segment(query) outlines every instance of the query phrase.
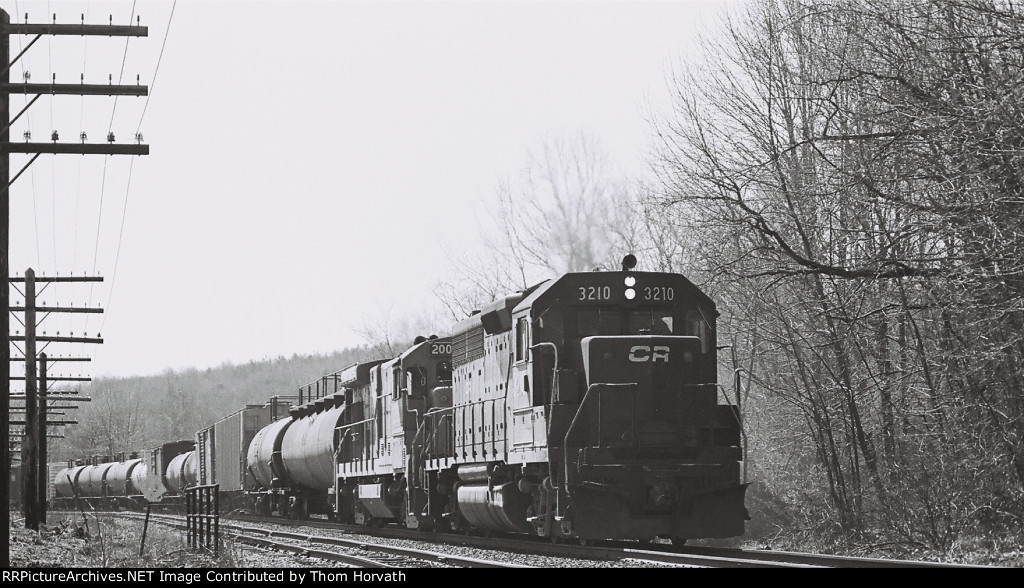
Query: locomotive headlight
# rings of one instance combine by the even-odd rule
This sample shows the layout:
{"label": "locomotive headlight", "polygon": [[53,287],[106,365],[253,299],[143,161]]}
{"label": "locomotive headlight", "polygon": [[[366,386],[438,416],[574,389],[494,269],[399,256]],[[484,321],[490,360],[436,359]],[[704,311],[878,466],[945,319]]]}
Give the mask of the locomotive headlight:
{"label": "locomotive headlight", "polygon": [[625,291],[625,295],[626,299],[631,300],[635,298],[636,294],[635,290],[631,288],[627,288]]}
{"label": "locomotive headlight", "polygon": [[624,280],[624,282],[625,286],[630,287],[630,288],[634,286],[636,282],[636,281],[635,277],[631,276],[627,276]]}

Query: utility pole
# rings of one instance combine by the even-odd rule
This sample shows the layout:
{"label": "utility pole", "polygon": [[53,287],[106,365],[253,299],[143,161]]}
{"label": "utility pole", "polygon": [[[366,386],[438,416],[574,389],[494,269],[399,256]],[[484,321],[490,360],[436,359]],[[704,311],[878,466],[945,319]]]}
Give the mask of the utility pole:
{"label": "utility pole", "polygon": [[[28,268],[23,279],[11,278],[11,283],[24,282],[24,307],[10,307],[10,311],[24,311],[25,336],[10,336],[10,341],[24,341],[25,379],[25,434],[21,445],[22,469],[21,494],[25,528],[37,530],[41,522],[45,522],[45,485],[46,481],[45,438],[47,431],[45,416],[45,407],[40,406],[45,402],[45,382],[41,382],[37,393],[37,343],[49,344],[55,342],[101,343],[101,338],[80,337],[40,336],[37,332],[39,321],[36,314],[43,313],[45,317],[55,313],[103,313],[102,308],[89,308],[37,305],[37,284],[81,282],[103,282],[103,277],[37,277],[33,270]],[[91,378],[56,377],[52,380],[91,381]]]}
{"label": "utility pole", "polygon": [[36,322],[35,303],[35,276],[31,268],[25,272],[25,320],[26,336],[24,352],[26,357],[25,372],[26,397],[25,406],[25,434],[21,449],[22,455],[22,512],[25,519],[25,528],[38,530],[37,469],[37,444],[39,437],[36,368],[36,352],[35,329]]}
{"label": "utility pole", "polygon": [[[10,330],[9,303],[9,286],[5,283],[0,285],[0,332],[6,339],[0,347],[0,441],[4,445],[0,449],[0,473],[4,480],[0,488],[0,528],[4,529],[0,554],[0,567],[6,569],[10,567],[9,543],[10,513],[10,427],[9,423],[10,411],[10,344],[7,338]],[[9,274],[9,156],[3,154],[0,158],[0,279],[6,279]],[[0,144],[9,144],[9,93],[0,92],[0,122],[3,126],[0,132]],[[9,83],[10,44],[8,35],[3,32],[0,36],[0,66],[5,69],[0,82]],[[7,30],[10,24],[9,14],[0,8],[0,29]]]}
{"label": "utility pole", "polygon": [[46,524],[46,491],[49,474],[47,466],[47,457],[48,411],[47,403],[48,389],[47,373],[48,365],[46,353],[39,353],[39,388],[38,393],[39,397],[38,426],[39,435],[38,442],[38,461],[40,469],[38,474],[36,495],[38,502],[41,506],[38,513],[38,522]]}
{"label": "utility pole", "polygon": [[[55,77],[51,84],[10,84],[10,70],[25,51],[44,35],[128,37],[148,37],[148,27],[129,26],[43,23],[45,24],[11,23],[10,15],[0,8],[0,279],[5,280],[10,276],[9,257],[9,244],[10,186],[42,153],[112,154],[148,155],[149,145],[143,145],[138,136],[136,144],[95,143],[59,143],[56,131],[51,138],[52,143],[20,143],[13,146],[10,141],[10,126],[42,95],[125,95],[148,96],[148,87],[142,86],[67,84],[56,84]],[[9,289],[7,284],[0,284],[0,332],[6,339],[0,347],[0,413],[0,474],[5,479],[0,485],[0,529],[8,529],[10,524],[9,500],[10,460],[10,347]],[[35,98],[11,120],[10,114],[10,97],[12,93],[35,94]],[[10,36],[14,34],[36,36],[13,61],[10,54]],[[26,165],[11,180],[10,171],[10,153],[35,154]],[[0,532],[0,568],[9,568],[9,533]]]}

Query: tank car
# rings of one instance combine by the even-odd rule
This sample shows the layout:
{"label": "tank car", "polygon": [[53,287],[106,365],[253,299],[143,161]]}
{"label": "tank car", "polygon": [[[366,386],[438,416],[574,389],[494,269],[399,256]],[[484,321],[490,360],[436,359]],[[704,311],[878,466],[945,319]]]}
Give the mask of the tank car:
{"label": "tank car", "polygon": [[108,496],[115,495],[108,486],[115,478],[109,474],[120,463],[107,456],[94,456],[85,460],[74,463],[70,463],[55,469],[48,467],[48,472],[52,473],[51,484],[54,489],[54,501],[63,506],[70,506],[69,502],[74,499],[85,500],[94,507],[108,508]]}
{"label": "tank car", "polygon": [[340,392],[342,371],[323,376],[315,382],[300,388],[299,405],[289,407],[287,416],[272,422],[256,432],[248,446],[244,457],[247,470],[247,510],[262,515],[275,515],[303,519],[313,514],[332,516],[333,462],[336,447],[333,433],[343,417],[345,410],[344,394]]}
{"label": "tank car", "polygon": [[197,484],[198,474],[198,470],[196,456],[196,450],[192,450],[175,456],[170,462],[165,475],[169,492],[178,495],[183,495],[187,489]]}
{"label": "tank car", "polygon": [[142,459],[133,454],[129,456],[122,456],[121,460],[113,464],[107,471],[105,478],[105,494],[112,507],[124,507],[131,506],[134,499],[141,493],[135,486],[133,480],[133,475],[142,463]]}
{"label": "tank car", "polygon": [[524,532],[552,538],[649,540],[734,537],[744,533],[746,483],[741,466],[745,456],[739,408],[717,384],[716,306],[709,297],[681,274],[630,271],[636,260],[626,258],[622,271],[569,273],[498,300],[456,326],[450,340],[451,384],[435,379],[425,388],[406,385],[409,375],[395,360],[370,369],[365,380],[352,382],[349,424],[338,428],[337,511],[362,521],[385,520],[460,530]]}
{"label": "tank car", "polygon": [[256,483],[246,461],[249,446],[258,433],[269,424],[277,421],[284,417],[292,403],[288,400],[278,397],[273,397],[264,404],[248,405],[204,429],[196,433],[196,449],[193,455],[194,478],[185,480],[185,485],[218,485],[219,501],[225,511],[244,508],[247,494],[256,488]]}
{"label": "tank car", "polygon": [[86,465],[78,475],[76,481],[80,497],[88,498],[101,498],[106,496],[105,477],[110,468],[114,466],[116,462],[108,461],[103,461],[97,463]]}
{"label": "tank car", "polygon": [[58,470],[54,476],[53,481],[55,500],[61,500],[74,498],[77,489],[76,485],[78,476],[86,466],[79,464],[70,464],[65,467]]}

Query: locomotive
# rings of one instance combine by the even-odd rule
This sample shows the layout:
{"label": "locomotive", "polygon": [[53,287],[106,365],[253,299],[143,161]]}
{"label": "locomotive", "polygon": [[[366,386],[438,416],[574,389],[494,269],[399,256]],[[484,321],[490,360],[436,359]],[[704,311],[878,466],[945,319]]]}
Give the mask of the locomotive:
{"label": "locomotive", "polygon": [[178,455],[178,490],[190,484],[217,484],[230,503],[253,513],[298,518],[321,516],[364,525],[398,524],[422,530],[525,533],[562,540],[630,539],[634,540],[720,538],[742,536],[746,519],[745,443],[739,406],[717,382],[716,303],[682,274],[633,271],[636,259],[627,255],[621,270],[568,273],[498,299],[455,325],[447,337],[420,337],[397,358],[353,364],[301,388],[295,404],[275,396],[268,404],[249,406],[196,435],[190,459],[183,447]]}

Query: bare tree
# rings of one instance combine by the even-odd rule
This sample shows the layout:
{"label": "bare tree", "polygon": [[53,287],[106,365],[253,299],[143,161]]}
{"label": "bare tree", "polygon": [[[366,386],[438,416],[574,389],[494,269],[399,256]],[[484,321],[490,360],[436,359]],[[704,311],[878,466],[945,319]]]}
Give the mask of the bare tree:
{"label": "bare tree", "polygon": [[69,431],[69,439],[75,442],[76,452],[80,457],[82,449],[96,455],[114,456],[123,451],[134,451],[148,443],[152,432],[140,390],[129,381],[118,379],[116,380],[103,380],[101,385],[93,386],[90,391],[92,402],[83,405],[78,416],[80,424]]}
{"label": "bare tree", "polygon": [[626,181],[616,176],[606,153],[596,140],[582,133],[566,137],[548,137],[537,150],[529,154],[519,173],[499,179],[494,200],[480,226],[483,246],[479,252],[451,256],[452,265],[456,268],[453,279],[439,283],[435,292],[453,314],[464,316],[497,296],[525,288],[551,276],[566,272],[616,269],[621,256],[640,243],[641,222],[635,212],[636,193]]}
{"label": "bare tree", "polygon": [[[755,366],[761,382],[754,396],[775,410],[764,415],[763,438],[793,451],[762,454],[761,466],[814,494],[820,491],[844,531],[879,530],[947,549],[962,530],[984,522],[991,528],[1010,528],[1023,517],[1019,500],[1024,486],[1024,407],[1020,401],[1022,334],[1021,182],[1023,65],[1024,28],[1013,4],[988,1],[891,3],[871,0],[832,3],[766,0],[746,5],[720,40],[708,43],[708,67],[687,70],[675,79],[675,111],[658,122],[663,193],[647,201],[701,242],[704,276],[730,313],[721,324],[740,346],[735,365]],[[819,490],[807,487],[807,479],[820,479]]]}

